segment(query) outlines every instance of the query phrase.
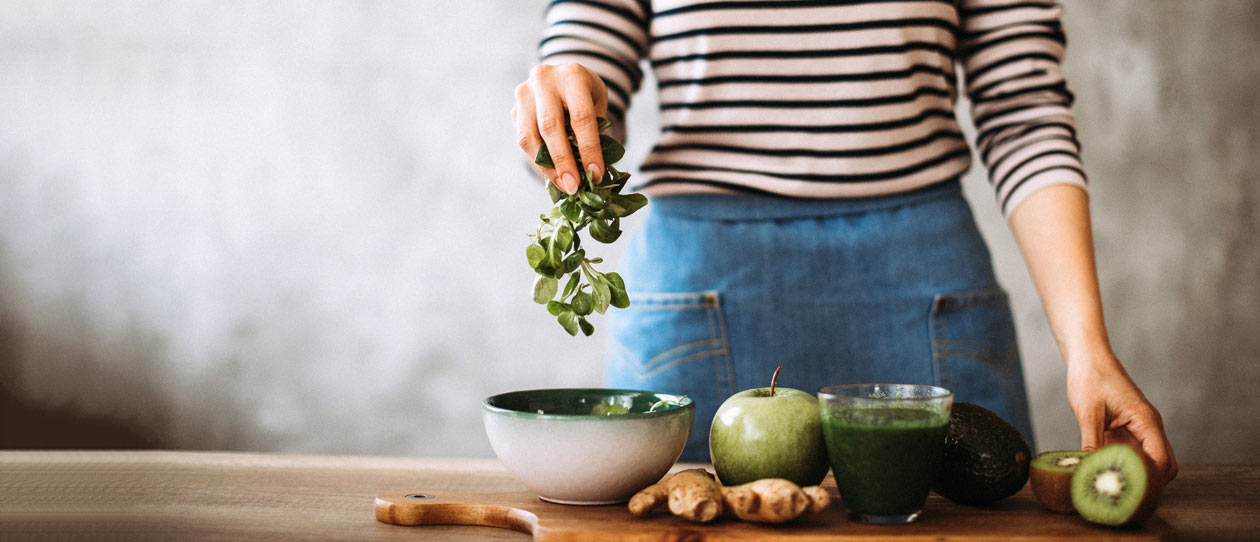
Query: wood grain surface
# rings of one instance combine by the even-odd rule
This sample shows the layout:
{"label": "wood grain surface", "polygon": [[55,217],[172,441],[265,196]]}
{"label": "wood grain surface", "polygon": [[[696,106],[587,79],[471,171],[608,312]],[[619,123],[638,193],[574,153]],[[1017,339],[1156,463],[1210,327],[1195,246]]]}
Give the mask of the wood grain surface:
{"label": "wood grain surface", "polygon": [[424,493],[434,498],[409,501],[403,491],[376,497],[376,519],[394,524],[411,525],[421,533],[431,525],[492,525],[530,533],[537,542],[594,542],[605,541],[666,542],[681,540],[698,542],[751,541],[870,542],[874,541],[939,542],[1038,540],[1061,542],[1082,541],[1159,542],[1172,541],[1170,526],[1157,517],[1136,528],[1118,530],[1091,525],[1075,517],[1043,511],[1027,490],[995,507],[983,508],[957,506],[933,494],[921,518],[913,524],[894,526],[868,525],[849,521],[841,510],[834,484],[830,478],[823,485],[833,494],[833,509],[783,525],[764,525],[723,518],[708,524],[691,523],[662,512],[647,518],[633,518],[623,506],[565,506],[542,501],[529,492],[495,493],[468,493],[460,492]]}
{"label": "wood grain surface", "polygon": [[[598,530],[597,538],[562,537],[557,540],[614,539],[637,533],[668,533],[671,539],[717,540],[754,539],[845,540],[836,534],[872,534],[883,540],[1149,540],[1171,532],[1177,540],[1260,540],[1260,465],[1232,466],[1185,465],[1179,478],[1168,487],[1156,522],[1136,531],[1118,531],[1085,525],[1078,518],[1042,511],[1026,490],[994,509],[960,507],[933,495],[920,522],[911,526],[879,527],[848,523],[837,509],[788,527],[758,526],[727,520],[714,525],[694,525],[663,514],[636,521],[621,506],[575,507],[546,503],[535,498],[494,460],[315,456],[228,453],[147,451],[143,452],[0,452],[0,539],[61,540],[531,540],[530,535],[507,528],[460,526],[403,527],[376,521],[373,502],[378,495],[421,491],[440,495],[487,494],[537,516],[547,532],[564,533],[563,524]],[[523,516],[503,521],[522,530],[533,520]]]}

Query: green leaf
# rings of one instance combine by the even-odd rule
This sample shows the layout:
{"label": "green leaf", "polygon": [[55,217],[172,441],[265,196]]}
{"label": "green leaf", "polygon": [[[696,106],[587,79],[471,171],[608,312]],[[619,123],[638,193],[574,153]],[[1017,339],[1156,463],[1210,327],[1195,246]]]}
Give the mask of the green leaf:
{"label": "green leaf", "polygon": [[565,311],[558,315],[557,319],[560,324],[570,335],[575,336],[579,331],[579,325],[577,322],[577,315],[572,311]]}
{"label": "green leaf", "polygon": [[625,150],[623,146],[614,137],[604,134],[600,134],[601,150],[605,164],[611,164],[615,163],[623,157]]}
{"label": "green leaf", "polygon": [[547,252],[543,247],[537,244],[532,244],[527,247],[526,254],[528,262],[531,268],[537,268],[539,263],[546,258]]}
{"label": "green leaf", "polygon": [[582,192],[580,196],[581,201],[585,206],[594,210],[598,210],[603,209],[605,203],[602,197],[593,192]]}
{"label": "green leaf", "polygon": [[563,252],[558,245],[557,235],[549,238],[549,243],[545,247],[547,250],[548,256],[547,260],[551,267],[557,269],[562,268],[563,256]]}
{"label": "green leaf", "polygon": [[627,216],[647,205],[648,201],[646,197],[640,194],[628,194],[624,195],[618,195],[613,198],[613,203],[626,209],[625,214],[620,216]]}
{"label": "green leaf", "polygon": [[588,315],[592,312],[594,305],[594,301],[592,295],[585,292],[579,292],[573,297],[572,309],[577,315],[582,316]]}
{"label": "green leaf", "polygon": [[601,219],[597,219],[590,222],[590,232],[593,239],[602,243],[610,243],[618,237],[620,232],[612,231],[605,221]]}
{"label": "green leaf", "polygon": [[626,209],[617,203],[614,202],[607,205],[604,210],[605,216],[609,218],[619,218],[629,214]]}
{"label": "green leaf", "polygon": [[592,293],[594,308],[595,311],[601,314],[605,313],[611,302],[611,292],[609,286],[605,281],[597,279],[592,281]]}
{"label": "green leaf", "polygon": [[581,330],[584,336],[589,336],[593,334],[594,329],[593,325],[588,322],[584,317],[579,317],[578,322]]}
{"label": "green leaf", "polygon": [[600,414],[601,416],[618,415],[622,415],[627,414],[630,412],[628,408],[622,405],[618,404],[612,404],[602,410]]}
{"label": "green leaf", "polygon": [[617,290],[625,291],[625,286],[623,278],[617,272],[611,272],[603,274],[604,279],[609,283],[610,287]]}
{"label": "green leaf", "polygon": [[584,251],[579,251],[571,254],[565,258],[560,269],[565,273],[571,273],[577,270],[584,260]]}
{"label": "green leaf", "polygon": [[580,281],[580,274],[574,272],[570,277],[563,290],[560,297],[563,299],[568,298],[577,288]]}
{"label": "green leaf", "polygon": [[621,290],[610,290],[611,296],[610,305],[616,308],[624,309],[630,307],[630,301],[626,292]]}
{"label": "green leaf", "polygon": [[559,228],[556,234],[559,246],[563,252],[567,252],[570,249],[574,235],[573,230],[567,223]]}
{"label": "green leaf", "polygon": [[612,122],[609,119],[601,117],[597,117],[598,131],[602,132],[608,129],[612,126]]}
{"label": "green leaf", "polygon": [[616,225],[619,224],[619,219],[613,219],[610,223],[603,220],[593,220],[590,226],[590,230],[592,238],[602,243],[612,243],[620,236],[621,232]]}
{"label": "green leaf", "polygon": [[554,297],[558,289],[558,281],[553,277],[540,276],[535,280],[533,291],[533,298],[536,303],[541,304],[545,304]]}
{"label": "green leaf", "polygon": [[535,164],[545,168],[553,169],[555,167],[546,144],[542,143],[539,148],[534,159]]}
{"label": "green leaf", "polygon": [[548,312],[554,316],[557,316],[563,312],[570,309],[569,305],[556,301],[549,301],[547,304],[547,308]]}
{"label": "green leaf", "polygon": [[610,288],[610,294],[611,296],[610,305],[614,307],[623,309],[630,306],[630,301],[627,292],[621,289]]}
{"label": "green leaf", "polygon": [[566,197],[566,194],[559,189],[554,183],[549,181],[545,181],[549,195],[553,204],[558,202]]}
{"label": "green leaf", "polygon": [[626,308],[631,304],[622,278],[617,272],[611,272],[604,275],[609,285],[611,298],[610,302],[611,306],[618,308]]}
{"label": "green leaf", "polygon": [[560,205],[560,211],[564,218],[572,222],[578,222],[581,217],[581,209],[577,202],[571,199],[565,199]]}

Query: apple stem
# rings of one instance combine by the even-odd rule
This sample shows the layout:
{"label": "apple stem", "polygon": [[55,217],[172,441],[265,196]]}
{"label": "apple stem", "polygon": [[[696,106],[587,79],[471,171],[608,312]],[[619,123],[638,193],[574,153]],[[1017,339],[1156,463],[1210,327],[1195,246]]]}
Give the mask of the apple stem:
{"label": "apple stem", "polygon": [[774,372],[772,378],[770,389],[770,397],[774,397],[774,393],[778,375],[783,366],[778,366]]}

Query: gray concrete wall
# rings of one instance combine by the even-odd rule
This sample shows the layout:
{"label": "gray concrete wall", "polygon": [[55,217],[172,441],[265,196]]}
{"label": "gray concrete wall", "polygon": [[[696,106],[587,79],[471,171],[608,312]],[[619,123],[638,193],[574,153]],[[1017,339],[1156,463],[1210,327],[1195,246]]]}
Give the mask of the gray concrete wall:
{"label": "gray concrete wall", "polygon": [[[512,86],[524,77],[534,56],[543,1],[299,2],[0,0],[0,447],[153,447],[406,455],[491,455],[480,426],[479,398],[516,388],[599,384],[601,340],[565,336],[527,296],[532,277],[522,260],[525,237],[548,200],[525,176],[508,121]],[[1260,397],[1250,391],[1260,377],[1260,244],[1255,241],[1260,211],[1259,152],[1260,21],[1253,1],[1175,2],[1067,1],[1068,75],[1075,90],[1093,197],[1107,316],[1117,352],[1164,416],[1182,461],[1253,461],[1260,433]],[[1013,293],[1041,447],[1074,447],[1078,436],[1063,394],[1063,369],[1029,280],[978,170],[966,182],[1004,283]],[[630,161],[644,155],[655,127],[651,92],[640,94],[631,121]]]}

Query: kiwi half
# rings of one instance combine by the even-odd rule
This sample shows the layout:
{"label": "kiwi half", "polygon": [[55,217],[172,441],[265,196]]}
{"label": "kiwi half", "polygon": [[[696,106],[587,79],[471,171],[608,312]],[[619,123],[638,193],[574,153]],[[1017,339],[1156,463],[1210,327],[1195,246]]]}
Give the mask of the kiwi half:
{"label": "kiwi half", "polygon": [[1033,459],[1030,466],[1030,484],[1035,497],[1047,509],[1061,513],[1076,513],[1071,498],[1071,479],[1080,461],[1088,452],[1081,450],[1044,451]]}
{"label": "kiwi half", "polygon": [[1139,449],[1127,444],[1111,444],[1098,449],[1082,458],[1071,478],[1071,501],[1081,517],[1091,522],[1111,526],[1121,526],[1140,523],[1153,514],[1158,505],[1163,486],[1163,477],[1148,456]]}

